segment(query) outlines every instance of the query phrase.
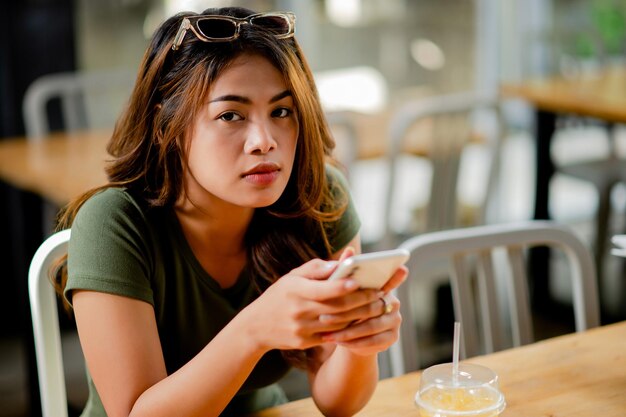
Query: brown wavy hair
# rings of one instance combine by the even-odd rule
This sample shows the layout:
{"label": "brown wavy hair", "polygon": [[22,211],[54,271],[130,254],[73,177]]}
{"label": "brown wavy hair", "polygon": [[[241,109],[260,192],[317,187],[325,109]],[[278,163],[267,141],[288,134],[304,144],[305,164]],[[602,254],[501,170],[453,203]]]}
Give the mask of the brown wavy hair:
{"label": "brown wavy hair", "polygon": [[[322,110],[310,68],[295,38],[277,39],[252,25],[242,25],[239,38],[231,42],[207,43],[199,40],[189,32],[178,50],[171,49],[174,38],[183,18],[196,13],[185,12],[169,18],[155,32],[140,65],[135,85],[127,105],[117,122],[107,148],[111,158],[106,168],[109,183],[87,192],[69,204],[60,214],[58,229],[70,228],[79,208],[94,194],[111,187],[124,187],[153,207],[172,206],[185,193],[183,179],[188,149],[188,133],[193,121],[204,102],[212,84],[237,57],[245,53],[258,54],[269,60],[282,74],[295,102],[299,126],[294,168],[285,190],[277,202],[268,207],[256,209],[245,240],[250,266],[261,290],[295,267],[315,257],[327,258],[332,252],[326,230],[329,223],[337,220],[343,213],[347,204],[347,195],[327,180],[325,166],[327,162],[337,164],[330,156],[335,145]],[[202,13],[246,17],[255,12],[243,8],[229,7],[206,10]],[[65,257],[57,265],[53,280],[58,291],[62,294],[67,277]]]}

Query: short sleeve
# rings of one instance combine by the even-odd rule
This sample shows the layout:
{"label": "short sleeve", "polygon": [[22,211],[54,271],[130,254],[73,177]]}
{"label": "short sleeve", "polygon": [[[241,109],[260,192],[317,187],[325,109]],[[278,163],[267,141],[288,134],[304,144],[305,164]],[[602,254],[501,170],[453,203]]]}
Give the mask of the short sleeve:
{"label": "short sleeve", "polygon": [[153,297],[150,281],[151,252],[149,242],[149,229],[144,214],[139,206],[128,193],[118,188],[110,188],[93,196],[82,205],[72,225],[71,238],[68,247],[68,281],[63,295],[71,303],[71,294],[73,290],[83,289],[109,293],[138,299],[153,304]]}
{"label": "short sleeve", "polygon": [[355,206],[350,194],[350,190],[348,182],[342,172],[337,168],[327,164],[326,167],[326,174],[332,192],[335,196],[335,199],[338,204],[347,203],[345,211],[339,219],[328,226],[327,231],[330,245],[333,253],[338,251],[343,248],[356,236],[360,229],[361,225]]}

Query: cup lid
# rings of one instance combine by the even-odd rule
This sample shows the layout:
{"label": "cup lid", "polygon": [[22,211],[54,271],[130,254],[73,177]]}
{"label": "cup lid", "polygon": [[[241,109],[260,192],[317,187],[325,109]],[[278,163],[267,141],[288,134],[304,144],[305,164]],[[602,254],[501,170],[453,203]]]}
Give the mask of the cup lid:
{"label": "cup lid", "polygon": [[415,402],[418,406],[434,415],[444,413],[448,416],[468,416],[477,415],[487,412],[494,412],[501,413],[506,405],[504,397],[498,388],[497,375],[494,371],[484,366],[464,363],[460,364],[458,377],[454,378],[452,372],[452,363],[431,366],[422,372],[420,389],[415,396]]}
{"label": "cup lid", "polygon": [[490,368],[480,365],[468,363],[460,363],[458,367],[458,375],[456,381],[453,374],[453,363],[446,363],[432,366],[423,371],[421,377],[422,382],[428,385],[434,384],[444,386],[466,386],[464,387],[481,386],[486,384],[497,388],[498,384],[498,378],[496,373]]}

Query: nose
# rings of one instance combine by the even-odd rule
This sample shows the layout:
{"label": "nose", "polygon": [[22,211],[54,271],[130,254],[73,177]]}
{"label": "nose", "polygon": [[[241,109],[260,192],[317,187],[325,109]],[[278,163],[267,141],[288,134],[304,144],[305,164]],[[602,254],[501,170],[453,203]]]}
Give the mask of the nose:
{"label": "nose", "polygon": [[277,143],[269,126],[264,123],[256,123],[251,128],[248,137],[245,142],[244,151],[249,154],[266,154],[277,147]]}

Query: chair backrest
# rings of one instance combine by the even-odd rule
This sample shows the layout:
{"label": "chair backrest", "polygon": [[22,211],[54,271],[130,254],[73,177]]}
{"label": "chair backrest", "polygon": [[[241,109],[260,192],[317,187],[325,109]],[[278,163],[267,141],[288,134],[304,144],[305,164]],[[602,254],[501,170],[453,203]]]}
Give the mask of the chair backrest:
{"label": "chair backrest", "polygon": [[50,281],[48,273],[52,263],[66,252],[71,230],[67,229],[54,234],[44,241],[33,256],[29,270],[28,285],[34,335],[35,349],[42,407],[43,417],[68,417],[68,412],[67,396],[61,347],[61,338],[59,325],[56,294]]}
{"label": "chair backrest", "polygon": [[362,133],[358,123],[361,117],[375,116],[384,110],[388,104],[388,86],[384,77],[376,68],[365,66],[357,66],[345,68],[315,72],[314,76],[323,109],[327,117],[328,123],[336,142],[335,155],[346,168],[349,175],[353,163],[358,159],[359,138]]}
{"label": "chair backrest", "polygon": [[113,127],[115,120],[131,92],[134,84],[134,74],[130,71],[123,69],[116,70],[77,72],[65,72],[45,75],[35,80],[27,89],[24,97],[22,110],[24,119],[27,137],[34,140],[39,140],[50,132],[50,124],[48,118],[47,104],[54,99],[59,99],[61,106],[61,116],[64,131],[75,131],[80,129]]}
{"label": "chair backrest", "polygon": [[327,121],[336,142],[335,157],[346,167],[348,176],[350,174],[351,168],[358,158],[358,140],[359,136],[356,127],[353,113],[349,111],[337,111],[335,112],[326,112]]}
{"label": "chair backrest", "polygon": [[[499,159],[501,143],[504,133],[497,97],[493,94],[474,92],[467,92],[432,97],[408,102],[395,111],[389,126],[389,143],[387,156],[389,167],[389,177],[384,212],[385,226],[384,241],[386,246],[395,246],[403,237],[398,238],[393,223],[394,216],[393,209],[397,191],[399,173],[399,161],[406,147],[405,143],[411,139],[412,129],[417,126],[428,126],[419,130],[419,137],[414,139],[420,142],[426,140],[429,151],[427,156],[432,166],[430,196],[427,203],[425,224],[419,231],[426,232],[449,229],[461,226],[458,221],[459,200],[457,191],[459,171],[463,149],[478,136],[487,146],[489,157],[486,178],[484,204],[481,205],[476,224],[482,224],[488,201],[492,193],[499,168]],[[415,184],[416,187],[424,187],[428,184]]]}
{"label": "chair backrest", "polygon": [[[49,118],[48,104],[57,98],[60,102],[60,112],[63,130],[69,132],[87,129],[112,129],[118,116],[131,93],[135,79],[133,72],[125,69],[73,72],[65,72],[43,75],[32,82],[26,90],[22,104],[22,110],[26,133],[28,140],[35,141],[43,140],[51,131],[52,127]],[[43,206],[42,227],[45,232],[51,232],[55,228],[58,208],[47,201]]]}
{"label": "chair backrest", "polygon": [[[530,247],[546,246],[560,250],[565,255],[569,266],[568,275],[571,279],[576,332],[599,326],[599,308],[596,277],[593,259],[589,250],[574,233],[564,226],[548,221],[528,221],[518,223],[476,226],[469,228],[427,233],[408,239],[399,246],[412,252],[408,265],[410,273],[409,281],[396,292],[402,303],[403,320],[400,339],[391,349],[392,374],[397,375],[419,369],[415,323],[411,313],[411,283],[420,279],[420,273],[428,268],[429,263],[446,260],[449,267],[455,318],[462,323],[462,344],[464,357],[471,357],[483,353],[489,353],[504,348],[502,325],[499,321],[502,309],[509,309],[506,313],[510,318],[510,330],[512,337],[512,346],[524,345],[534,340],[525,261],[525,254]],[[504,252],[508,268],[499,268],[498,262],[501,258],[493,253]],[[496,294],[501,285],[505,288],[507,296],[503,299]],[[469,268],[469,260],[475,263],[476,268]]]}

